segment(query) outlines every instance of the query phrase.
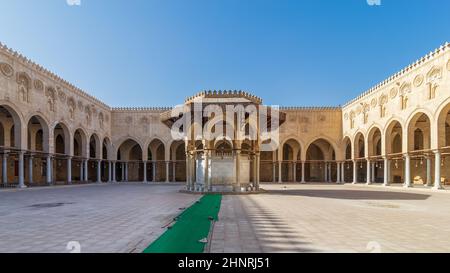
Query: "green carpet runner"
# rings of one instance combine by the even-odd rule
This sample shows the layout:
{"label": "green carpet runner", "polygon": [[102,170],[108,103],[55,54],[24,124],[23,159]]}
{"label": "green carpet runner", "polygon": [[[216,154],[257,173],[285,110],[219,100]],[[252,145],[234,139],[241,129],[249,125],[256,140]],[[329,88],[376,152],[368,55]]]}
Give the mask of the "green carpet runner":
{"label": "green carpet runner", "polygon": [[220,208],[222,196],[220,195],[204,195],[202,198],[187,209],[177,217],[175,224],[144,250],[144,253],[203,253],[206,243],[200,242],[199,241],[208,237],[211,225],[211,220],[217,220]]}

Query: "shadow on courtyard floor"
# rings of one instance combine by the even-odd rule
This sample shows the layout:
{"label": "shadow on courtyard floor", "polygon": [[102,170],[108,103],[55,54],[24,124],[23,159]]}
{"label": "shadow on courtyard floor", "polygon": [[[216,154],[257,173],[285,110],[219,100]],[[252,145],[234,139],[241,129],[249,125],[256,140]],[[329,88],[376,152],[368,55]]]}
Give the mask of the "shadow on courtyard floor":
{"label": "shadow on courtyard floor", "polygon": [[253,234],[255,235],[263,253],[294,253],[301,252],[299,253],[321,252],[320,249],[317,249],[310,244],[298,231],[291,226],[291,224],[274,212],[270,211],[270,209],[262,207],[258,203],[251,199],[245,199],[249,203],[244,209],[251,225]]}
{"label": "shadow on courtyard floor", "polygon": [[275,195],[279,195],[300,196],[311,197],[326,198],[335,199],[358,200],[424,200],[428,199],[432,195],[415,193],[397,192],[376,191],[354,190],[329,190],[311,189],[307,190],[291,189],[286,189],[284,190],[269,190],[264,194]]}

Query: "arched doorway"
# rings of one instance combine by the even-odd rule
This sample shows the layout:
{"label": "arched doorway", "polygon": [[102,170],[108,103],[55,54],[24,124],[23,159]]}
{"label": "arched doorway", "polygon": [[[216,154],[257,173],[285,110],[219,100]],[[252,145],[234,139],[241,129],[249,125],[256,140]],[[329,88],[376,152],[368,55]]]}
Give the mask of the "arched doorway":
{"label": "arched doorway", "polygon": [[301,150],[300,145],[298,141],[294,139],[289,139],[283,144],[282,151],[282,155],[281,172],[282,182],[297,182],[299,177],[301,180],[301,165],[296,163],[301,161]]}
{"label": "arched doorway", "polygon": [[384,161],[382,157],[382,135],[381,130],[377,127],[373,127],[369,132],[367,137],[368,139],[368,156],[370,160],[370,183],[383,183],[384,179],[383,178],[384,173],[383,168]]}
{"label": "arched doorway", "polygon": [[100,177],[98,177],[98,168],[101,168],[100,164],[101,154],[101,150],[100,139],[97,134],[93,134],[90,138],[89,143],[89,158],[87,166],[88,166],[88,181],[95,181],[100,182]]}
{"label": "arched doorway", "polygon": [[56,181],[54,162],[49,156],[50,151],[49,142],[49,128],[47,123],[40,115],[35,115],[30,118],[27,125],[27,149],[29,152],[26,156],[29,164],[25,164],[25,172],[28,178],[26,182],[27,186],[38,185],[47,185]]}
{"label": "arched doorway", "polygon": [[408,152],[411,158],[410,169],[412,180],[413,183],[417,185],[425,185],[432,186],[432,173],[431,173],[433,153],[430,149],[431,145],[431,119],[424,113],[419,112],[413,116],[408,125]]}
{"label": "arched doorway", "polygon": [[335,160],[335,151],[332,145],[327,140],[323,139],[317,139],[309,145],[306,154],[306,160],[305,177],[307,182],[330,182],[336,178],[336,167],[333,163]]}
{"label": "arched doorway", "polygon": [[[438,153],[435,153],[434,158],[434,164],[440,164],[438,165],[434,165],[435,172],[434,179],[434,188],[440,188],[450,184],[450,102],[440,111],[438,118],[437,126],[438,132],[438,144],[437,142],[438,149]],[[440,179],[438,180],[439,175]]]}
{"label": "arched doorway", "polygon": [[343,183],[348,182],[352,182],[353,180],[353,169],[352,150],[352,145],[351,140],[349,137],[345,137],[343,141],[344,145],[343,144],[343,149],[345,152],[345,159],[342,171],[343,171]]}
{"label": "arched doorway", "polygon": [[[62,123],[58,123],[53,129],[54,145],[55,154],[54,155],[54,161],[53,166],[55,183],[65,183],[69,181],[68,176],[68,161],[70,154],[70,134],[68,129],[66,125]],[[72,166],[70,163],[70,169]]]}
{"label": "arched doorway", "polygon": [[356,170],[356,181],[353,182],[362,182],[366,183],[367,181],[367,162],[365,152],[365,139],[363,134],[362,133],[358,133],[355,137],[354,142],[354,158],[356,165],[355,164]]}
{"label": "arched doorway", "polygon": [[391,163],[389,167],[389,176],[388,181],[392,183],[403,183],[404,179],[404,173],[403,150],[402,138],[403,136],[403,130],[401,125],[399,121],[394,120],[389,124],[387,128],[385,137],[386,143],[386,156],[390,159]]}
{"label": "arched doorway", "polygon": [[177,181],[185,182],[186,180],[186,156],[185,145],[184,141],[175,141],[171,146],[171,152],[170,156],[171,162],[171,168],[170,181],[176,182]]}
{"label": "arched doorway", "polygon": [[85,133],[82,129],[77,129],[74,134],[73,141],[73,149],[72,170],[72,177],[74,181],[83,182],[86,180],[84,169],[85,169],[85,164],[87,156],[87,137]]}
{"label": "arched doorway", "polygon": [[128,139],[123,142],[120,146],[117,153],[117,159],[120,163],[116,165],[116,174],[119,174],[119,181],[126,182],[130,182],[143,181],[143,174],[142,149],[139,143],[132,139]]}
{"label": "arched doorway", "polygon": [[0,121],[1,125],[0,144],[0,151],[2,159],[2,164],[0,164],[2,176],[2,181],[1,186],[8,187],[17,186],[19,181],[18,159],[19,159],[17,148],[21,148],[22,134],[22,122],[18,114],[12,107],[5,105],[0,105]]}
{"label": "arched doorway", "polygon": [[109,160],[109,156],[110,156],[109,152],[111,147],[111,142],[109,138],[105,137],[102,144],[102,155],[101,174],[101,179],[103,182],[110,181],[112,178],[111,162]]}
{"label": "arched doorway", "polygon": [[[268,151],[261,151],[260,154],[260,182],[276,182],[276,152],[274,148],[272,150]],[[262,142],[262,147],[269,146],[272,142],[273,141],[269,139]]]}
{"label": "arched doorway", "polygon": [[168,161],[166,164],[165,151],[165,146],[162,141],[158,139],[153,139],[150,143],[148,147],[149,154],[152,158],[151,167],[152,176],[152,181],[157,182],[169,181],[169,176]]}

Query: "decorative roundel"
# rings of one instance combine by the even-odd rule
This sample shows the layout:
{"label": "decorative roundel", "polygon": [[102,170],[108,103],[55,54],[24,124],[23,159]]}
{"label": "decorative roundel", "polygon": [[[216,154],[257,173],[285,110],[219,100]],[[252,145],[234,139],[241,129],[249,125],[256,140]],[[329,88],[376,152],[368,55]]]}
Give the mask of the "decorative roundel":
{"label": "decorative roundel", "polygon": [[413,83],[415,87],[419,87],[423,84],[424,80],[424,76],[422,75],[417,75],[415,78]]}
{"label": "decorative roundel", "polygon": [[7,77],[12,77],[14,75],[14,71],[11,65],[10,65],[6,63],[0,63],[0,69],[1,73]]}
{"label": "decorative roundel", "polygon": [[344,115],[344,119],[347,120],[348,120],[349,116],[348,113],[345,113]]}
{"label": "decorative roundel", "polygon": [[373,98],[371,102],[371,104],[372,108],[376,107],[377,103],[377,99],[375,98]]}
{"label": "decorative roundel", "polygon": [[447,63],[446,67],[449,72],[450,70],[450,59]]}
{"label": "decorative roundel", "polygon": [[44,85],[42,81],[37,79],[35,80],[34,81],[34,85],[35,89],[39,91],[43,91],[44,89]]}
{"label": "decorative roundel", "polygon": [[390,91],[390,95],[391,99],[395,98],[396,97],[398,93],[398,89],[396,88],[392,88]]}

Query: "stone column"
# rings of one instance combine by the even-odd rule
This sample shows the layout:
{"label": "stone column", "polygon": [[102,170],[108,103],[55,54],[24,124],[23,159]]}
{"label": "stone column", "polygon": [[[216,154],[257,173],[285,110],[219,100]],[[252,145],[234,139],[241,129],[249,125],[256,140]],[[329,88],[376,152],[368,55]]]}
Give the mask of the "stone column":
{"label": "stone column", "polygon": [[101,178],[101,174],[102,160],[98,160],[97,163],[97,183],[102,183]]}
{"label": "stone column", "polygon": [[375,162],[372,162],[371,171],[371,182],[373,183],[377,182],[375,180],[376,166]]}
{"label": "stone column", "polygon": [[341,167],[340,169],[341,163],[339,162],[335,163],[337,164],[337,179],[336,183],[339,184],[341,183]]}
{"label": "stone column", "polygon": [[192,170],[191,175],[192,173],[191,180],[191,190],[195,191],[195,185],[197,181],[197,176],[196,178],[197,170],[197,154],[193,154],[195,155],[192,155],[191,170]]}
{"label": "stone column", "polygon": [[28,179],[29,185],[32,185],[33,183],[33,156],[34,155],[30,154],[28,160]]}
{"label": "stone column", "polygon": [[441,184],[441,155],[440,151],[435,151],[435,180],[433,189],[438,190],[444,189],[443,188]]}
{"label": "stone column", "polygon": [[146,183],[147,183],[147,161],[143,161],[143,182]]}
{"label": "stone column", "polygon": [[256,189],[259,190],[260,186],[260,154],[258,154],[260,153],[256,154],[256,165],[257,163],[256,167],[257,171],[256,169]]}
{"label": "stone column", "polygon": [[108,182],[111,183],[113,181],[112,176],[112,162],[110,161],[108,161]]}
{"label": "stone column", "polygon": [[[205,150],[204,155],[205,164],[204,165],[204,191],[209,191],[210,187],[209,182],[210,182],[209,175],[209,151],[207,150]],[[237,183],[239,183],[239,180],[237,180]]]}
{"label": "stone column", "polygon": [[345,162],[342,162],[341,165],[341,183],[344,184],[345,184],[346,180],[345,182]]}
{"label": "stone column", "polygon": [[293,182],[297,182],[297,163],[295,160],[293,163]]}
{"label": "stone column", "polygon": [[5,151],[2,157],[2,181],[5,186],[9,185],[8,184],[8,167],[7,163],[8,159],[8,153],[6,152]]}
{"label": "stone column", "polygon": [[302,184],[306,183],[305,178],[305,162],[301,162],[301,166],[302,170],[301,174],[302,178],[301,176],[301,182]]}
{"label": "stone column", "polygon": [[121,166],[120,164],[121,168],[121,182],[125,181],[125,164],[124,162],[120,162]]}
{"label": "stone column", "polygon": [[85,179],[84,180],[88,182],[89,180],[89,174],[88,161],[90,160],[86,159],[84,162]]}
{"label": "stone column", "polygon": [[191,156],[190,154],[186,154],[186,190],[190,190],[191,178]]}
{"label": "stone column", "polygon": [[280,183],[284,182],[282,180],[282,161],[278,161],[278,174],[279,172],[278,182]]}
{"label": "stone column", "polygon": [[84,170],[83,172],[84,166],[84,160],[81,159],[80,164],[79,162],[80,166],[80,182],[83,181],[84,181]]}
{"label": "stone column", "polygon": [[116,171],[116,161],[113,161],[112,164],[112,182],[115,183],[117,182]]}
{"label": "stone column", "polygon": [[369,158],[367,158],[367,162],[366,179],[366,184],[368,185],[372,184],[372,180],[371,169],[372,163]]}
{"label": "stone column", "polygon": [[169,181],[169,172],[170,162],[168,161],[166,161],[166,181],[164,182],[168,183]]}
{"label": "stone column", "polygon": [[236,176],[236,183],[237,191],[241,191],[240,174],[240,151],[236,151],[235,158],[236,166],[235,164]]}
{"label": "stone column", "polygon": [[173,182],[176,182],[176,163],[174,160],[172,163],[172,176]]}
{"label": "stone column", "polygon": [[357,172],[357,161],[355,160],[353,160],[353,182],[351,183],[356,184],[358,183],[357,179],[358,181]]}
{"label": "stone column", "polygon": [[331,184],[332,180],[332,163],[329,163],[328,166],[328,182],[330,182]]}
{"label": "stone column", "polygon": [[21,188],[26,188],[24,181],[24,153],[23,151],[19,151],[18,155],[19,157],[18,164],[20,165],[18,166],[19,170],[18,180],[19,184],[18,187]]}
{"label": "stone column", "polygon": [[152,164],[152,174],[153,178],[152,176],[152,181],[154,182],[158,181],[156,179],[156,161],[153,161]]}
{"label": "stone column", "polygon": [[427,155],[426,162],[426,186],[431,187],[433,182],[432,181],[432,176],[431,172],[432,164],[431,158],[428,156]]}
{"label": "stone column", "polygon": [[67,180],[68,184],[72,184],[72,159],[73,158],[69,157],[67,159]]}
{"label": "stone column", "polygon": [[272,161],[273,173],[273,181],[275,184],[276,180],[276,162],[274,161]]}
{"label": "stone column", "polygon": [[411,179],[411,175],[410,164],[411,163],[410,156],[411,155],[407,154],[405,156],[405,176],[404,187],[412,187]]}
{"label": "stone column", "polygon": [[52,159],[50,155],[48,155],[46,160],[47,164],[46,174],[47,184],[52,184]]}
{"label": "stone column", "polygon": [[383,185],[385,186],[389,186],[390,182],[389,180],[390,172],[390,160],[386,157],[384,157],[384,181]]}
{"label": "stone column", "polygon": [[324,167],[324,172],[325,170],[324,177],[324,182],[328,182],[328,163],[325,162]]}

